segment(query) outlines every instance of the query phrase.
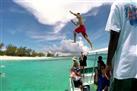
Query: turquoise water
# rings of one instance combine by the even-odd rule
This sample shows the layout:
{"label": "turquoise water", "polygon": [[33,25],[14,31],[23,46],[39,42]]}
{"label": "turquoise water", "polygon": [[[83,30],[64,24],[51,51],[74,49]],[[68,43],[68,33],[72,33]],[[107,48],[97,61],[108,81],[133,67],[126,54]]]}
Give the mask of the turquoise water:
{"label": "turquoise water", "polygon": [[[72,64],[71,57],[59,57],[61,58],[56,58],[44,60],[28,61],[27,60],[23,61],[1,61],[1,64],[5,66],[6,67],[1,67],[1,68],[0,72],[5,73],[3,77],[2,75],[0,78],[0,85],[1,91],[64,91],[69,88],[69,70]],[[95,56],[89,56],[88,59],[87,64],[88,62],[88,66],[93,66],[94,64]],[[104,60],[106,60],[106,55],[102,55],[104,56]]]}

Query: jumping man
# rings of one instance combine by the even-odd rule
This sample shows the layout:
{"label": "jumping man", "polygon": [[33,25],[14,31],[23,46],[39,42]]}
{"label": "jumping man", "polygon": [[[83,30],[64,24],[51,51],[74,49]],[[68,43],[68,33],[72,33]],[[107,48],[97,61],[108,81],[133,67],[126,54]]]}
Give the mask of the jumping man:
{"label": "jumping man", "polygon": [[81,33],[85,39],[86,39],[89,44],[90,44],[91,48],[93,47],[91,42],[86,32],[86,28],[85,28],[83,20],[81,15],[79,14],[81,13],[73,13],[71,10],[70,13],[74,15],[74,17],[75,15],[78,20],[78,22],[77,23],[72,20],[70,21],[76,26],[78,27],[74,30],[74,44],[76,41],[76,35],[77,33]]}

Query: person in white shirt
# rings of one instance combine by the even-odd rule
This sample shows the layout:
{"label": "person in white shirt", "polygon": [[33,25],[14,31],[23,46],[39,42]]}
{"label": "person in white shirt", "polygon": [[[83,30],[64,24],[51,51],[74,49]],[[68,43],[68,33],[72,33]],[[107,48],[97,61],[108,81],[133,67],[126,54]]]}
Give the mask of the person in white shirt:
{"label": "person in white shirt", "polygon": [[137,1],[135,0],[126,0],[123,2],[117,2],[119,1],[114,2],[111,8],[111,9],[105,30],[110,32],[110,39],[108,49],[107,66],[107,70],[110,69],[112,70],[112,77],[113,79],[112,84],[110,88],[110,91],[137,91],[137,52]]}

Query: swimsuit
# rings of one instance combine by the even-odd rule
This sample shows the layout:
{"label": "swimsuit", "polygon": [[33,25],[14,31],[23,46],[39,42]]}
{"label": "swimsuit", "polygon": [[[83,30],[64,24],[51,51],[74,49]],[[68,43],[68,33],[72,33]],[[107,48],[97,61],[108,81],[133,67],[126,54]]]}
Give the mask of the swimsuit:
{"label": "swimsuit", "polygon": [[87,36],[86,29],[84,25],[81,25],[74,30],[75,32],[80,33],[84,36]]}

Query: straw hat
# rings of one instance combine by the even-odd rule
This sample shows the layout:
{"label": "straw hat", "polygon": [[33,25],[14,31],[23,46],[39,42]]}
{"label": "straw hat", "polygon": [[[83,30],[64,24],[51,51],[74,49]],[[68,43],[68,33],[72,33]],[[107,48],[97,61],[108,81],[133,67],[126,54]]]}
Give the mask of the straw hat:
{"label": "straw hat", "polygon": [[73,60],[77,60],[77,58],[75,56],[71,59]]}

